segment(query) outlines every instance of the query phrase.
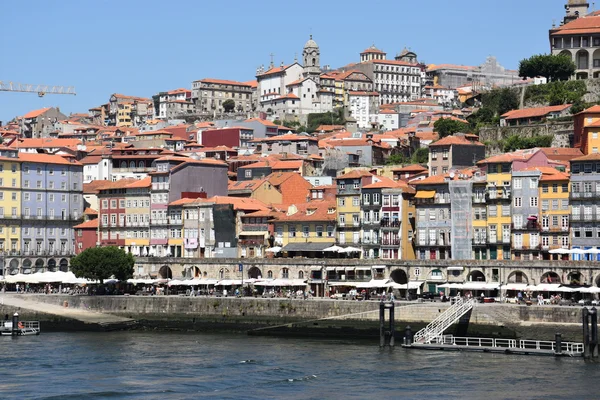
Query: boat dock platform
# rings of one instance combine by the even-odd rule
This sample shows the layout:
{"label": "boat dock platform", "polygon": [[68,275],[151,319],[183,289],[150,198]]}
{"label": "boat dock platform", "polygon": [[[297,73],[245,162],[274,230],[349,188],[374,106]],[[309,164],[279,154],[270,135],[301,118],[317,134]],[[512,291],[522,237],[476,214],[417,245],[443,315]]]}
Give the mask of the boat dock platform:
{"label": "boat dock platform", "polygon": [[41,331],[39,321],[18,321],[15,329],[13,329],[13,325],[15,320],[7,320],[3,321],[0,321],[0,336],[20,336],[39,335]]}
{"label": "boat dock platform", "polygon": [[470,337],[456,337],[452,335],[444,335],[434,339],[427,343],[404,343],[402,347],[414,349],[456,351],[470,351],[507,354],[536,355],[567,357],[580,357],[584,355],[584,343],[562,342],[559,337],[554,341],[525,340],[509,339],[484,338]]}

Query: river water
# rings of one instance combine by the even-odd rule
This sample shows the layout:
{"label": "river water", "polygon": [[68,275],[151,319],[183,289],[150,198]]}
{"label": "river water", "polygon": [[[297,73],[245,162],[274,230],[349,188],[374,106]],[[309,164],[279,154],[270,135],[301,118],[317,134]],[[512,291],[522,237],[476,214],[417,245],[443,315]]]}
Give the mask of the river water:
{"label": "river water", "polygon": [[475,399],[590,399],[600,397],[600,364],[586,362],[582,359],[413,350],[399,348],[379,350],[377,342],[260,337],[228,334],[182,333],[164,333],[131,331],[107,333],[46,333],[33,337],[0,337],[0,397],[26,399],[262,399],[441,399],[452,398]]}

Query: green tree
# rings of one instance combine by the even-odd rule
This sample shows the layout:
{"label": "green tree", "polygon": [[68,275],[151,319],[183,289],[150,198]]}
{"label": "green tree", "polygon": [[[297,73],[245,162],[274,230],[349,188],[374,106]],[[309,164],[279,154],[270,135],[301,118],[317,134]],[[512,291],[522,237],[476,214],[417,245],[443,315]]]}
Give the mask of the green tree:
{"label": "green tree", "polygon": [[451,135],[458,132],[465,132],[469,130],[469,124],[465,123],[448,118],[439,118],[434,124],[434,132],[438,133],[441,138]]}
{"label": "green tree", "polygon": [[429,152],[427,148],[422,147],[418,149],[412,154],[411,161],[412,163],[421,164],[428,164]]}
{"label": "green tree", "polygon": [[410,161],[402,154],[398,153],[390,155],[387,159],[386,162],[387,165],[400,165],[408,163]]}
{"label": "green tree", "polygon": [[117,280],[125,281],[133,276],[134,266],[134,259],[132,255],[117,247],[112,246],[106,247],[93,247],[85,250],[71,260],[71,269],[75,276],[92,280],[99,280],[102,284],[104,280],[114,276]]}
{"label": "green tree", "polygon": [[222,104],[222,106],[225,112],[232,112],[235,108],[235,101],[232,99],[226,99]]}
{"label": "green tree", "polygon": [[538,54],[525,59],[521,60],[519,64],[519,76],[523,78],[533,78],[539,76],[547,78],[548,82],[562,80],[566,80],[574,74],[576,67],[570,56],[564,55]]}
{"label": "green tree", "polygon": [[553,137],[550,135],[538,135],[531,137],[525,137],[518,135],[512,135],[502,141],[502,148],[504,152],[509,152],[521,149],[527,149],[539,147],[550,147],[552,143]]}

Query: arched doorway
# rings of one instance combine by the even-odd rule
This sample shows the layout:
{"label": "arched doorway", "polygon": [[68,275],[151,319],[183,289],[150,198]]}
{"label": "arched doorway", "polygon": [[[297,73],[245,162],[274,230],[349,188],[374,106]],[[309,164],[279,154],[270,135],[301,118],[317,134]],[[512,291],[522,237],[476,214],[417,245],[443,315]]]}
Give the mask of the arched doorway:
{"label": "arched doorway", "polygon": [[550,271],[543,274],[540,279],[540,283],[561,283],[561,280],[559,276],[556,272]]}
{"label": "arched doorway", "polygon": [[56,261],[55,259],[51,259],[49,260],[48,261],[48,270],[51,272],[56,272]]}
{"label": "arched doorway", "polygon": [[199,268],[195,266],[191,268],[191,271],[192,275],[191,275],[193,278],[197,278],[202,277],[202,274]]}
{"label": "arched doorway", "polygon": [[14,275],[18,273],[19,263],[20,262],[16,259],[12,259],[9,264],[9,273],[12,275]]}
{"label": "arched doorway", "polygon": [[483,273],[483,272],[476,270],[472,271],[471,271],[468,276],[468,281],[471,282],[484,282],[486,281],[485,276]]}
{"label": "arched doorway", "polygon": [[44,267],[44,263],[43,259],[37,259],[35,263],[35,267],[34,271],[37,272],[42,272],[42,271]]}
{"label": "arched doorway", "polygon": [[229,270],[225,268],[221,268],[219,272],[219,279],[229,279]]}
{"label": "arched doorway", "polygon": [[171,268],[166,265],[164,265],[159,269],[158,273],[160,277],[160,279],[172,279],[172,273]]}
{"label": "arched doorway", "polygon": [[506,282],[509,283],[523,283],[527,284],[529,283],[527,275],[521,271],[514,271],[509,274]]}
{"label": "arched doorway", "polygon": [[304,279],[305,273],[304,275],[304,271],[300,270],[299,272],[298,270],[298,279]]}
{"label": "arched doorway", "polygon": [[390,277],[395,283],[402,284],[406,284],[408,283],[408,279],[407,275],[405,271],[401,269],[397,269],[393,271],[392,271],[390,275]]}
{"label": "arched doorway", "polygon": [[63,258],[63,259],[60,260],[59,266],[59,270],[63,272],[68,272],[68,260]]}
{"label": "arched doorway", "polygon": [[252,266],[253,267],[249,268],[247,274],[248,274],[248,278],[253,279],[258,279],[262,277],[262,273],[260,269],[258,267]]}
{"label": "arched doorway", "polygon": [[576,57],[576,63],[577,69],[585,70],[589,69],[589,53],[585,50],[581,50],[577,52]]}
{"label": "arched doorway", "polygon": [[29,259],[25,259],[24,261],[23,259],[22,273],[25,274],[29,274],[33,271],[31,271],[32,261]]}
{"label": "arched doorway", "polygon": [[573,271],[568,274],[566,283],[568,284],[575,285],[580,285],[584,284],[584,282],[583,275],[578,271]]}

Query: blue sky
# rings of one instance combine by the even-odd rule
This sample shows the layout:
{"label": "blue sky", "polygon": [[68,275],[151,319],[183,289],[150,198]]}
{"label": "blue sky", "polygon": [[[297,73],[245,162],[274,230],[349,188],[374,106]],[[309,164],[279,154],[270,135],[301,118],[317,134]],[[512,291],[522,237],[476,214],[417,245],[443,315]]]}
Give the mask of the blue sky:
{"label": "blue sky", "polygon": [[169,0],[57,0],[5,0],[2,7],[0,80],[25,83],[76,86],[77,96],[48,95],[43,98],[30,94],[0,92],[0,120],[5,121],[34,109],[58,105],[64,113],[85,112],[90,108],[107,102],[112,92],[148,97],[158,92],[183,87],[190,88],[193,80],[208,77],[243,81],[253,79],[257,66],[269,63],[269,54],[274,52],[276,64],[292,61],[295,53],[301,54],[302,48],[311,32],[321,51],[321,65],[342,66],[358,60],[360,52],[372,44],[387,52],[390,59],[405,46],[416,52],[420,60],[429,63],[481,64],[488,55],[495,55],[503,66],[516,68],[521,58],[549,51],[548,32],[554,19],[558,23],[564,15],[565,0],[437,0],[425,2],[403,0],[335,1],[230,0],[226,1]]}

